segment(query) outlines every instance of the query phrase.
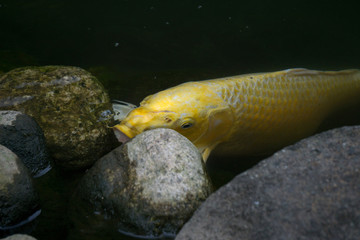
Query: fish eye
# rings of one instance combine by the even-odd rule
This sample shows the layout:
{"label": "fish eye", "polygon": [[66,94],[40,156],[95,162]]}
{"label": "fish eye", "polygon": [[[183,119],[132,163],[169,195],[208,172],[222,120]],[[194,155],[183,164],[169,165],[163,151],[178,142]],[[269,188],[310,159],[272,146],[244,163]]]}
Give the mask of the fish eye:
{"label": "fish eye", "polygon": [[189,122],[185,123],[184,122],[181,126],[181,128],[186,129],[190,128],[193,124]]}

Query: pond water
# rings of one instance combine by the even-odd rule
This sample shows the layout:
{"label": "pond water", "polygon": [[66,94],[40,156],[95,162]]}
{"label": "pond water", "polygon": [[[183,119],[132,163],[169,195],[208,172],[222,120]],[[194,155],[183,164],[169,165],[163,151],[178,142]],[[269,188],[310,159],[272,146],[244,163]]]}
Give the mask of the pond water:
{"label": "pond water", "polygon": [[[312,69],[334,70],[350,68],[360,68],[360,32],[358,16],[358,10],[355,6],[337,1],[239,1],[233,0],[223,1],[185,0],[181,1],[163,0],[106,0],[102,1],[68,0],[0,0],[0,74],[17,67],[33,65],[69,65],[81,67],[93,73],[102,83],[108,91],[111,98],[137,104],[146,96],[182,82],[228,76],[244,73],[272,71],[296,67],[304,67]],[[46,175],[35,180],[41,198],[42,212],[31,229],[22,230],[40,239],[137,239],[125,235],[111,228],[100,233],[91,232],[92,226],[75,232],[68,220],[67,210],[72,192],[84,172],[70,173],[55,168]],[[216,187],[220,187],[242,171],[254,165],[260,159],[226,160],[211,157],[208,164],[208,169]]]}

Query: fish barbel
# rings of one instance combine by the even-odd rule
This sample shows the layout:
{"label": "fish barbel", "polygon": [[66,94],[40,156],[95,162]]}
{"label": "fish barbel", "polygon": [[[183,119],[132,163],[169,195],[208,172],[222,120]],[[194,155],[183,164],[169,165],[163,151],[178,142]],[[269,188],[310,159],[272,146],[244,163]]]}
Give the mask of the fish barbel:
{"label": "fish barbel", "polygon": [[249,74],[195,82],[188,82],[165,90],[147,97],[141,102],[139,107],[132,110],[120,124],[113,127],[118,137],[123,142],[146,130],[157,128],[172,128],[186,137],[199,149],[205,162],[214,147],[227,154],[253,155],[271,152],[293,143],[314,133],[323,120],[332,113],[340,108],[360,99],[360,70],[328,71],[318,71],[299,68],[267,73]]}

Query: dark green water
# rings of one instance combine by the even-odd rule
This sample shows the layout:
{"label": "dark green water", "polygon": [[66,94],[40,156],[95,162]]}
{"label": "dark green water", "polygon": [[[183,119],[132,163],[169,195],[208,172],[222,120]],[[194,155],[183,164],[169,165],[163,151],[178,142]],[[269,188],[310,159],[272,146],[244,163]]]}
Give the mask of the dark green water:
{"label": "dark green water", "polygon": [[[69,65],[82,67],[93,73],[103,84],[112,98],[137,104],[147,95],[182,82],[253,72],[272,71],[295,67],[304,67],[313,69],[334,70],[350,68],[360,68],[360,22],[356,1],[235,1],[227,1],[121,0],[88,1],[80,0],[0,0],[0,74],[17,67],[33,65]],[[70,196],[76,183],[83,173],[66,173],[53,169],[50,173],[36,180],[42,202],[42,212],[31,235],[41,239],[132,239],[112,230],[96,234],[86,232],[73,234],[69,225],[67,211]],[[221,163],[212,157],[208,165],[211,176],[217,188],[225,183],[238,173],[253,165],[257,161],[232,161]]]}
{"label": "dark green water", "polygon": [[146,95],[182,82],[252,72],[270,71],[296,67],[331,70],[350,68],[359,68],[360,43],[360,29],[356,1],[341,2],[337,1],[225,1],[215,0],[211,1],[119,0],[92,1],[76,0],[2,0],[0,10],[0,71],[6,71],[18,66],[59,64],[79,66],[89,70],[99,77],[113,98],[138,103]]}

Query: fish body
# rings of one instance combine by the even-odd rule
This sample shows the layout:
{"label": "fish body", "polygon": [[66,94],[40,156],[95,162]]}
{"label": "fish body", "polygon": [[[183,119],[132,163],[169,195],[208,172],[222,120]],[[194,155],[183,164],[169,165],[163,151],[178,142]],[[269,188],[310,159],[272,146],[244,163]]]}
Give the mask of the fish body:
{"label": "fish body", "polygon": [[274,151],[312,134],[326,117],[343,106],[360,99],[360,70],[320,71],[304,69],[290,69],[282,71],[266,73],[249,74],[203,81],[185,83],[146,97],[136,109],[132,110],[122,122],[114,127],[115,131],[119,131],[123,136],[131,138],[144,131],[156,128],[172,128],[185,136],[197,146],[205,161],[215,147],[224,154],[241,155],[255,155]]}

